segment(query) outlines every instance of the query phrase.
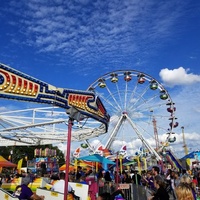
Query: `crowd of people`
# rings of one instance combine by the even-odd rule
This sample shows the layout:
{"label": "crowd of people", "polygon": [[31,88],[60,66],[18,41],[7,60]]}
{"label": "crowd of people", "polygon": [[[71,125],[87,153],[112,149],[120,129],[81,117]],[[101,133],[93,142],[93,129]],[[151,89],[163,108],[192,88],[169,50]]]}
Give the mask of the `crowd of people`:
{"label": "crowd of people", "polygon": [[[196,200],[199,194],[198,188],[200,187],[200,170],[196,168],[192,172],[184,170],[180,171],[177,170],[167,169],[165,173],[162,172],[158,166],[153,166],[151,170],[141,172],[140,175],[137,170],[128,171],[124,171],[120,174],[116,173],[115,174],[112,181],[120,183],[136,184],[144,187],[146,191],[147,200]],[[99,181],[100,185],[102,185],[102,178],[105,181],[109,181],[111,180],[106,178],[111,176],[105,173],[104,177],[100,172]],[[108,195],[106,190],[102,195],[101,199],[105,200]],[[101,192],[100,195],[101,197]]]}
{"label": "crowd of people", "polygon": [[187,173],[186,169],[181,171],[183,172],[179,172],[176,170],[168,169],[166,173],[166,174],[161,175],[159,167],[156,166],[152,168],[152,173],[151,175],[153,179],[153,186],[152,184],[152,180],[150,184],[147,181],[147,186],[151,184],[150,189],[151,187],[150,191],[154,190],[155,189],[156,190],[152,192],[153,195],[148,197],[148,200],[155,200],[160,199],[167,200],[171,199],[176,200],[196,200],[198,195],[198,187],[200,183],[198,183],[198,175],[200,171],[198,173],[194,174]]}
{"label": "crowd of people", "polygon": [[[101,170],[97,173],[90,171],[89,173],[84,172],[81,167],[79,167],[76,174],[71,172],[70,176],[72,181],[77,181],[81,182],[83,176],[85,181],[89,175],[96,176],[96,181],[98,182],[99,190],[99,199],[105,200],[110,199],[114,199],[115,196],[120,194],[122,197],[121,199],[125,198],[122,190],[116,190],[116,184],[124,183],[140,185],[144,187],[146,191],[147,200],[196,200],[198,195],[198,189],[200,186],[200,169],[196,168],[191,172],[185,170],[179,171],[175,169],[166,169],[164,173],[159,166],[152,166],[151,170],[143,171],[139,174],[137,170],[125,170],[120,173],[109,171]],[[112,188],[113,184],[115,186]]]}
{"label": "crowd of people", "polygon": [[[140,172],[139,174],[137,170],[123,170],[121,174],[115,171],[103,170],[96,171],[92,170],[87,171],[78,166],[76,170],[69,172],[69,182],[75,182],[84,184],[88,184],[88,178],[93,176],[98,185],[98,200],[114,200],[116,196],[120,196],[122,200],[125,199],[125,194],[124,196],[123,190],[116,190],[116,184],[120,184],[122,183],[139,185],[145,189],[147,198],[149,200],[196,200],[198,195],[198,189],[200,186],[200,170],[196,168],[191,172],[187,172],[185,169],[180,172],[176,170],[168,169],[164,172],[159,169],[161,168],[157,166],[153,166],[150,170]],[[43,200],[45,196],[39,196],[33,192],[28,188],[28,184],[33,181],[34,177],[31,173],[22,173],[22,184],[16,187],[14,194],[16,196],[20,199],[34,199]],[[52,184],[51,190],[57,192],[64,193],[65,183],[65,173],[61,172],[60,174],[54,174],[49,177],[49,183]],[[12,181],[14,175],[0,177],[0,182],[6,182],[8,183]],[[68,191],[69,193],[73,191],[73,189],[68,183]]]}

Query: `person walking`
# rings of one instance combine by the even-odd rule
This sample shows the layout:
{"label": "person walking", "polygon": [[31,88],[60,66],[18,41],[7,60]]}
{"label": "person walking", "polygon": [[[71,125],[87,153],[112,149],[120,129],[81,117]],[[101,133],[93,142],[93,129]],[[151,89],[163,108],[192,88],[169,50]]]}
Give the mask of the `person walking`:
{"label": "person walking", "polygon": [[149,200],[169,200],[169,195],[165,188],[165,182],[163,180],[159,179],[156,179],[154,183],[157,190],[155,193],[156,194],[154,194],[147,199]]}

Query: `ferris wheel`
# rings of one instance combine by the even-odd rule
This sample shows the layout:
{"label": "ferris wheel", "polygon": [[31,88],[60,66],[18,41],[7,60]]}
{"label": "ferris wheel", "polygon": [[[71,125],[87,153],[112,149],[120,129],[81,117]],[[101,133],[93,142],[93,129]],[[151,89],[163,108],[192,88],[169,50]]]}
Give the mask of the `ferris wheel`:
{"label": "ferris wheel", "polygon": [[[117,141],[128,142],[134,141],[139,139],[144,146],[152,153],[156,155],[159,160],[160,158],[155,149],[161,148],[176,140],[174,130],[178,125],[175,115],[175,105],[168,92],[161,83],[151,76],[142,72],[134,70],[118,70],[106,74],[100,77],[96,80],[88,87],[88,91],[92,91],[96,95],[100,97],[110,116],[110,120],[108,133],[103,136],[101,143],[105,138],[104,144],[105,148],[112,149],[113,143]],[[164,140],[160,136],[164,134]]]}

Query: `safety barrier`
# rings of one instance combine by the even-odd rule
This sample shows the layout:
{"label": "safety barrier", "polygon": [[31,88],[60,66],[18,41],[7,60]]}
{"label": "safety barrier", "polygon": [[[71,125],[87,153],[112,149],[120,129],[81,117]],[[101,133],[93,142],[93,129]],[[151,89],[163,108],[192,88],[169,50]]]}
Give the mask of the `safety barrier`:
{"label": "safety barrier", "polygon": [[18,198],[13,196],[11,193],[1,188],[0,189],[0,199],[3,200],[18,200]]}
{"label": "safety barrier", "polygon": [[124,195],[125,199],[128,200],[147,200],[147,193],[145,187],[143,186],[130,183],[131,184],[118,184],[118,187],[115,183],[111,182],[105,182],[105,183],[100,186],[99,185],[99,189],[98,193],[100,194],[104,193],[108,193],[112,194],[114,192],[118,189],[120,189]]}

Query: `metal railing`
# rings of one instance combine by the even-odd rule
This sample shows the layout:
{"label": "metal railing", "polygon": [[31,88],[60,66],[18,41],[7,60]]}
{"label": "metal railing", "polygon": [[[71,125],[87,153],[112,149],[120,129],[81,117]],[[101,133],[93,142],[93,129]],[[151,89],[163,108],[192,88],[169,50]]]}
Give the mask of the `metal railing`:
{"label": "metal railing", "polygon": [[97,188],[99,188],[98,193],[100,194],[104,193],[108,193],[113,194],[117,189],[121,190],[123,194],[125,199],[128,200],[147,200],[147,194],[146,190],[144,186],[138,185],[132,183],[126,184],[118,184],[118,187],[115,183],[111,182],[103,182],[105,183]]}

